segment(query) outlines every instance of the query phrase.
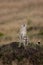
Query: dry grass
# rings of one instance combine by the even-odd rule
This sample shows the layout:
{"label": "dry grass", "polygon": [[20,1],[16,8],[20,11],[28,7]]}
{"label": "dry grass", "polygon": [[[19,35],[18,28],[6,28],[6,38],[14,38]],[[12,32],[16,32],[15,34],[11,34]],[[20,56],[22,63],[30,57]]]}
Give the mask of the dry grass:
{"label": "dry grass", "polygon": [[[27,23],[28,19],[31,19],[32,20],[32,24],[35,26],[40,26],[38,25],[43,26],[43,0],[9,0],[11,1],[7,0],[2,1],[4,0],[0,0],[0,32],[3,32],[5,34],[5,38],[6,36],[11,37],[11,41],[10,39],[8,40],[6,40],[6,38],[1,40],[0,43],[0,44],[4,44],[8,42],[14,41],[18,41],[18,31],[20,27],[21,24],[23,23]],[[34,32],[34,31],[33,30],[33,32]],[[34,39],[35,39],[35,38],[34,37]]]}

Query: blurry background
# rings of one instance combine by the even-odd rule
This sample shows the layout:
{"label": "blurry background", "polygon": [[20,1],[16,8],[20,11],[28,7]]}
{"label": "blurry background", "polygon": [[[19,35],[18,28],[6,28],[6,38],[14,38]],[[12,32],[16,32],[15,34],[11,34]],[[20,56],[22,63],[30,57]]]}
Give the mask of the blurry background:
{"label": "blurry background", "polygon": [[19,41],[19,31],[21,24],[26,23],[28,25],[27,28],[27,33],[31,41],[31,42],[38,43],[36,42],[41,41],[42,44],[43,42],[43,0],[0,0],[0,45],[9,43],[10,42],[15,41]]}

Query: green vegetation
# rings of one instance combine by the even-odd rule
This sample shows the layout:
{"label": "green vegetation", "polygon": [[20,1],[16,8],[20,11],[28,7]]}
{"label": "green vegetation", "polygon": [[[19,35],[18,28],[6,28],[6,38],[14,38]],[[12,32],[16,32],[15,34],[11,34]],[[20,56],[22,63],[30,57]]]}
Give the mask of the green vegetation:
{"label": "green vegetation", "polygon": [[1,31],[0,33],[0,37],[3,37],[4,35]]}
{"label": "green vegetation", "polygon": [[32,22],[31,18],[30,20],[29,18],[27,23],[29,26]]}
{"label": "green vegetation", "polygon": [[43,35],[43,30],[40,30],[38,34],[41,35]]}

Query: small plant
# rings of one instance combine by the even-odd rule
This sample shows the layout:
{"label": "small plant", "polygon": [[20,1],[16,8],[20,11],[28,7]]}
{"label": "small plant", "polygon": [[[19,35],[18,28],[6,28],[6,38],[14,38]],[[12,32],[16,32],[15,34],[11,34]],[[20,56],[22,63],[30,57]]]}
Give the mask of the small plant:
{"label": "small plant", "polygon": [[33,30],[33,26],[29,26],[31,27],[27,28],[27,32],[28,32]]}
{"label": "small plant", "polygon": [[0,37],[4,36],[4,35],[1,31],[0,33]]}
{"label": "small plant", "polygon": [[28,19],[28,20],[27,24],[30,25],[32,21],[30,20],[32,19]]}
{"label": "small plant", "polygon": [[43,33],[43,30],[40,30],[38,34],[39,35],[41,35],[42,37]]}

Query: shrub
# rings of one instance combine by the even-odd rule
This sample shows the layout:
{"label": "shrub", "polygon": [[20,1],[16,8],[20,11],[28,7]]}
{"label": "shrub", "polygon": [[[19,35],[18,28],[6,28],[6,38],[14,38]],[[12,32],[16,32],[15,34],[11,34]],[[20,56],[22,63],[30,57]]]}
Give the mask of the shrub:
{"label": "shrub", "polygon": [[43,31],[41,31],[40,30],[39,35],[43,35]]}
{"label": "shrub", "polygon": [[43,30],[40,30],[38,34],[39,35],[43,35]]}
{"label": "shrub", "polygon": [[29,26],[31,27],[27,28],[27,32],[28,32],[33,30],[33,26]]}
{"label": "shrub", "polygon": [[0,37],[4,36],[4,35],[1,31],[0,33]]}

